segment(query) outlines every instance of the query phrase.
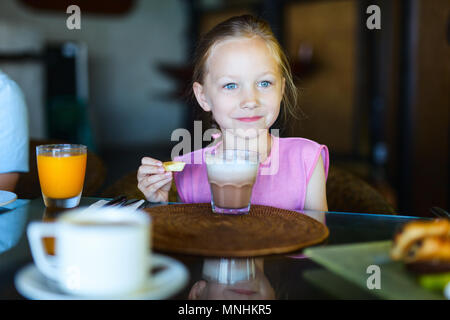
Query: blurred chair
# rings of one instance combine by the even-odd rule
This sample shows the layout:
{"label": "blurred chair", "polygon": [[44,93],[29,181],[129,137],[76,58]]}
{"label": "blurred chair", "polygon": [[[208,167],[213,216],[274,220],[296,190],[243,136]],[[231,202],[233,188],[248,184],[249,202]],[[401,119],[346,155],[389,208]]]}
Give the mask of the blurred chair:
{"label": "blurred chair", "polygon": [[380,193],[366,182],[346,170],[334,166],[330,166],[327,182],[327,199],[329,211],[350,212],[382,214],[395,214],[395,210],[391,206]]}
{"label": "blurred chair", "polygon": [[[29,172],[21,174],[17,185],[15,191],[19,198],[26,199],[32,199],[41,197],[41,193],[38,176],[36,157],[36,146],[47,144],[60,144],[65,142],[58,140],[30,140],[29,149]],[[102,160],[94,153],[88,150],[86,172],[82,196],[96,196],[98,191],[103,184],[106,176],[106,168]]]}
{"label": "blurred chair", "polygon": [[[351,212],[381,214],[395,214],[394,210],[379,192],[364,181],[349,172],[334,166],[330,166],[327,184],[327,198],[329,211]],[[124,195],[131,199],[143,199],[145,198],[141,191],[137,188],[137,171],[134,171],[121,178],[105,191],[101,196],[112,198],[120,195]],[[169,195],[169,202],[177,202],[177,193],[175,184],[173,182]]]}

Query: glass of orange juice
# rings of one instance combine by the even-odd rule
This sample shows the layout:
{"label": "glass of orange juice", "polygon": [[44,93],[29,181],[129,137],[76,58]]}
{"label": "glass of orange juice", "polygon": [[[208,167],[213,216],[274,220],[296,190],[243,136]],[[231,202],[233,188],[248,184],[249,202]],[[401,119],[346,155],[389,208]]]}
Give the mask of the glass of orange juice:
{"label": "glass of orange juice", "polygon": [[42,145],[36,147],[37,162],[39,179],[44,202],[46,207],[65,208],[72,208],[78,206],[81,196],[84,182],[87,158],[87,147],[83,145],[71,144],[55,144],[51,145]]}

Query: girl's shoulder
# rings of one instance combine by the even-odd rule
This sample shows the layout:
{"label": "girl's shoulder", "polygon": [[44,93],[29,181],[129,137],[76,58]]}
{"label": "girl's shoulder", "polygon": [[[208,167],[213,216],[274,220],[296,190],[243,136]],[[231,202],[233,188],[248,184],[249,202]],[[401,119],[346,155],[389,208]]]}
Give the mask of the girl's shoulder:
{"label": "girl's shoulder", "polygon": [[280,147],[286,150],[291,150],[300,151],[303,153],[311,153],[309,152],[315,153],[320,149],[327,146],[325,146],[320,144],[319,143],[309,139],[298,137],[288,137],[284,138],[278,138]]}
{"label": "girl's shoulder", "polygon": [[324,166],[326,178],[328,176],[329,162],[329,152],[327,146],[318,143],[312,140],[304,138],[294,137],[289,137],[287,138],[279,138],[280,154],[286,154],[291,161],[301,161],[305,166],[306,172],[308,172],[308,177],[310,177],[313,169],[321,155]]}

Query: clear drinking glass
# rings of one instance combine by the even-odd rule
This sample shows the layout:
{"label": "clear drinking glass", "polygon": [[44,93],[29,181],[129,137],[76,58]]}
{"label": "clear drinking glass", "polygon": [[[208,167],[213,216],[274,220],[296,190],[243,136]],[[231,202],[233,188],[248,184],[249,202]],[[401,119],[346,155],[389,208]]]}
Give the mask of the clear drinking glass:
{"label": "clear drinking glass", "polygon": [[250,209],[250,202],[254,183],[258,172],[259,162],[259,153],[246,150],[233,149],[219,150],[213,149],[205,151],[205,160],[207,167],[208,180],[211,188],[211,203],[213,212],[221,214],[247,214]]}
{"label": "clear drinking glass", "polygon": [[39,179],[44,202],[46,207],[65,208],[72,208],[78,206],[82,193],[85,175],[87,158],[87,147],[83,145],[71,144],[55,144],[51,145],[42,145],[36,147],[37,163]]}
{"label": "clear drinking glass", "polygon": [[205,259],[204,261],[202,273],[204,278],[209,281],[214,281],[218,283],[231,285],[240,282],[250,281],[255,279],[256,269],[255,258],[219,258],[217,259]]}

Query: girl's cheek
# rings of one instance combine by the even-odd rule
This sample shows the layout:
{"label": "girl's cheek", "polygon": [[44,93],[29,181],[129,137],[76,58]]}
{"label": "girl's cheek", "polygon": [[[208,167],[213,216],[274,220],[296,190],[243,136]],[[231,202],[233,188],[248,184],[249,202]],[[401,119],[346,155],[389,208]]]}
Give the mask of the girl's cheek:
{"label": "girl's cheek", "polygon": [[272,116],[268,116],[267,118],[266,116],[265,123],[266,121],[265,125],[267,128],[271,126],[273,121],[273,117]]}
{"label": "girl's cheek", "polygon": [[232,110],[237,103],[237,100],[229,97],[222,97],[222,99],[217,100],[217,103],[218,109],[226,111],[227,110]]}

